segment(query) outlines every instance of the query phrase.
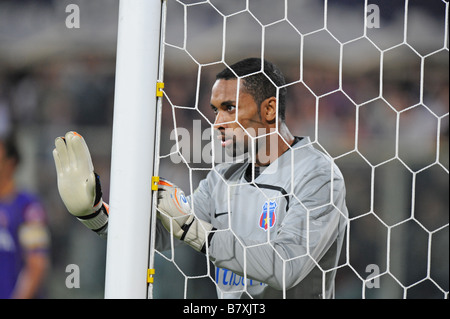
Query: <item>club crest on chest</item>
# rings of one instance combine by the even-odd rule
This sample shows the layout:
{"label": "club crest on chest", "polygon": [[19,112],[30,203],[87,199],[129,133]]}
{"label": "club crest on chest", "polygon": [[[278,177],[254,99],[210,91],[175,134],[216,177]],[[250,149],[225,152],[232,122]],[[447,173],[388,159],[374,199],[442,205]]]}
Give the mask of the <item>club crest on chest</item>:
{"label": "club crest on chest", "polygon": [[276,201],[266,201],[262,207],[262,212],[260,216],[259,223],[259,227],[265,230],[266,231],[270,228],[271,228],[275,225],[276,217],[276,209],[277,205]]}

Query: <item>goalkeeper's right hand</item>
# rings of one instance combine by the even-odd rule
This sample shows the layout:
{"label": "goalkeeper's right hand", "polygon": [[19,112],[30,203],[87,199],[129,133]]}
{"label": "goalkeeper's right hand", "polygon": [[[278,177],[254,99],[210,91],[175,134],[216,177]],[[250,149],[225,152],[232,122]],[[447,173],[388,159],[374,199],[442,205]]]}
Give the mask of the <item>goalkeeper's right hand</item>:
{"label": "goalkeeper's right hand", "polygon": [[89,150],[82,136],[75,132],[68,132],[65,136],[56,138],[53,153],[57,174],[57,183],[60,196],[69,212],[80,220],[86,227],[97,232],[104,229],[108,222],[108,208],[107,204],[103,202],[99,176],[95,174]]}

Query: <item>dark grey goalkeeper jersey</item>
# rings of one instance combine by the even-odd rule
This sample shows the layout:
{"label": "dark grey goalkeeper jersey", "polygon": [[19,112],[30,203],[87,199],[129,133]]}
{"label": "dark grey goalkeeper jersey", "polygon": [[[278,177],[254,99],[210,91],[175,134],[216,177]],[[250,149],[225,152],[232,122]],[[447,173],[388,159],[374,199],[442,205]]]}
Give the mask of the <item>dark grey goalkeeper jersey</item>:
{"label": "dark grey goalkeeper jersey", "polygon": [[[345,201],[345,188],[343,176],[332,160],[311,145],[309,138],[296,138],[296,143],[286,152],[262,171],[253,173],[253,165],[249,162],[217,165],[199,185],[190,199],[194,213],[197,217],[210,223],[217,229],[210,242],[207,253],[215,265],[215,279],[219,298],[245,298],[250,296],[256,298],[333,298],[335,274],[346,226],[347,212]],[[157,227],[157,250],[167,245],[167,238],[162,227]]]}

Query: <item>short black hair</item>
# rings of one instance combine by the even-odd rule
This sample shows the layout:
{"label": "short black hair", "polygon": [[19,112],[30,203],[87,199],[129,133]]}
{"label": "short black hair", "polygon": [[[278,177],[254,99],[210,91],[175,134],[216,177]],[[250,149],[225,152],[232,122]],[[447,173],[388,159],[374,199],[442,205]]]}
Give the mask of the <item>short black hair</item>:
{"label": "short black hair", "polygon": [[277,97],[277,87],[279,88],[278,95],[278,116],[284,123],[285,119],[286,98],[287,90],[285,87],[286,82],[285,77],[278,67],[265,59],[263,64],[261,58],[248,58],[238,62],[223,70],[216,75],[216,80],[229,80],[231,79],[242,78],[241,82],[246,92],[253,96],[254,99],[259,107],[263,101],[271,97]]}

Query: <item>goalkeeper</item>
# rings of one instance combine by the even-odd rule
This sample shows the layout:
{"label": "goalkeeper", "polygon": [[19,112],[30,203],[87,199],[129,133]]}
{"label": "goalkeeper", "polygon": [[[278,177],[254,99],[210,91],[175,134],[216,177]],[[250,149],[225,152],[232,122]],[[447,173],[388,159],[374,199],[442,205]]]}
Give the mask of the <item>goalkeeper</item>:
{"label": "goalkeeper", "polygon": [[[156,227],[156,249],[161,250],[170,249],[172,233],[178,242],[184,242],[196,250],[205,253],[214,264],[219,298],[333,298],[335,276],[346,227],[347,213],[344,181],[341,173],[331,159],[313,147],[308,137],[296,137],[291,134],[285,122],[286,91],[284,77],[277,67],[268,61],[252,58],[239,62],[217,74],[211,96],[211,106],[216,115],[214,127],[225,151],[232,156],[247,155],[243,161],[219,164],[207,176],[190,196],[185,197],[183,191],[169,181],[160,180],[158,194],[158,219]],[[101,197],[100,181],[94,170],[86,143],[78,133],[70,132],[56,139],[53,153],[57,171],[59,192],[69,212],[102,237],[107,237],[108,209]],[[263,63],[264,73],[260,72]]]}

